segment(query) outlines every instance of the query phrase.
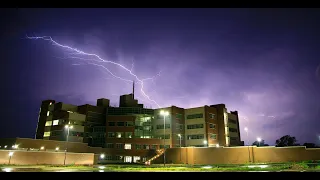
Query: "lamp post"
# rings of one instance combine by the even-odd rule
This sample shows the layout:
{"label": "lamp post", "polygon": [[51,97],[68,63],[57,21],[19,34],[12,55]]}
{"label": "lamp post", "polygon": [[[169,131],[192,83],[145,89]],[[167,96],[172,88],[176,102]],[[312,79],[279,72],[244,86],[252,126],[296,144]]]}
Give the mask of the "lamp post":
{"label": "lamp post", "polygon": [[182,147],[181,144],[182,146],[181,142],[181,138],[182,138],[181,134],[178,134],[179,140],[179,145],[180,149]]}
{"label": "lamp post", "polygon": [[180,150],[180,163],[182,160],[182,154],[181,150],[182,152],[181,145],[181,136],[182,138],[181,134],[178,134],[179,140],[179,142],[180,146],[179,144]]}
{"label": "lamp post", "polygon": [[66,165],[66,159],[68,147],[68,142],[70,129],[74,128],[72,127],[74,126],[67,125],[66,124],[65,129],[67,129],[66,145],[65,155],[64,160],[64,165]]}
{"label": "lamp post", "polygon": [[[250,151],[249,147],[249,143],[248,144],[247,148],[248,147],[249,163],[251,162]],[[246,126],[244,129],[246,133],[247,137],[247,141],[249,142],[249,141],[248,138],[248,129]]]}
{"label": "lamp post", "polygon": [[14,152],[9,152],[9,160],[8,164],[10,164],[11,158],[13,156]]}
{"label": "lamp post", "polygon": [[163,130],[164,135],[164,139],[163,143],[164,149],[164,154],[163,152],[164,157],[163,155],[164,159],[162,160],[164,160],[164,167],[166,162],[165,161],[166,161],[165,156],[165,129],[166,131],[165,126],[165,120],[167,115],[168,117],[169,113],[169,112],[161,110],[160,112],[160,116],[161,114],[164,118],[164,127],[163,125],[164,129],[164,132]]}
{"label": "lamp post", "polygon": [[259,137],[257,139],[258,143],[258,147],[260,147],[260,143],[262,139]]}

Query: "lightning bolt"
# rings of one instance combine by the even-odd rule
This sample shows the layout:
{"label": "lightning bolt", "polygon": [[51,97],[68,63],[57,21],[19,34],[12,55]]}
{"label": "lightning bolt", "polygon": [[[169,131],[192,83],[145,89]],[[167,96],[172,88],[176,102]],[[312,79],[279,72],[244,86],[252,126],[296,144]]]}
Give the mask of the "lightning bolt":
{"label": "lightning bolt", "polygon": [[[112,64],[117,66],[121,68],[125,71],[127,72],[134,77],[141,86],[140,90],[143,96],[147,99],[155,104],[160,108],[160,105],[154,100],[150,98],[144,90],[144,81],[148,80],[152,80],[153,81],[155,77],[143,79],[140,79],[137,75],[132,72],[133,70],[133,63],[131,69],[129,69],[123,65],[115,62],[113,61],[106,60],[102,58],[98,55],[97,54],[89,53],[83,51],[66,45],[61,44],[51,38],[51,36],[31,36],[33,37],[26,36],[27,39],[37,40],[39,39],[51,42],[53,46],[57,46],[66,50],[70,51],[69,55],[81,55],[94,58],[96,59],[91,59],[76,57],[69,57],[67,58],[72,58],[80,60],[89,61],[95,61]],[[106,70],[114,77],[121,80],[129,82],[134,82],[131,80],[125,79],[118,76],[117,76],[113,73],[106,67],[102,65],[96,64],[91,62],[87,64],[98,66]],[[159,72],[159,74],[157,76],[161,74]]]}

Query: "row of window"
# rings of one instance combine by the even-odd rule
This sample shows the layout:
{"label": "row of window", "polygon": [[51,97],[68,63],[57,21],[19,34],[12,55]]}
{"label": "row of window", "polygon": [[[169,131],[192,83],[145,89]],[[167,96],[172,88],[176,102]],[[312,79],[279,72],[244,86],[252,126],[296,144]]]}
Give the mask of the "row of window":
{"label": "row of window", "polygon": [[193,124],[191,125],[187,125],[187,129],[197,129],[202,128],[205,126],[202,124]]}
{"label": "row of window", "polygon": [[193,135],[189,135],[188,134],[187,139],[191,140],[192,139],[204,139],[204,134],[197,134]]}
{"label": "row of window", "polygon": [[236,132],[237,134],[238,130],[234,128],[233,128],[229,128],[229,132]]}
{"label": "row of window", "polygon": [[[187,138],[188,140],[203,139],[204,139],[204,134],[195,134],[193,135],[188,135]],[[209,138],[210,136],[210,139],[214,139],[212,140],[217,139],[217,135],[215,134],[210,134]]]}
{"label": "row of window", "polygon": [[121,127],[125,126],[130,127],[134,126],[134,122],[132,121],[128,121],[124,122],[108,122],[108,126],[120,126]]}
{"label": "row of window", "polygon": [[[62,132],[64,131],[54,131],[50,132],[51,131],[47,132],[44,132],[44,137],[55,136],[57,136],[66,135]],[[69,136],[71,136],[84,137],[84,133],[83,132],[69,131]]]}
{"label": "row of window", "polygon": [[[66,120],[62,119],[59,120],[59,119],[51,121],[46,121],[45,126],[51,126],[62,125],[66,123]],[[80,121],[69,121],[70,124],[74,125],[78,125],[83,126],[84,124],[84,122]]]}
{"label": "row of window", "polygon": [[[202,128],[205,126],[202,124],[193,124],[191,125],[187,125],[187,129],[197,129]],[[215,129],[215,124],[210,123],[209,126],[210,129]]]}
{"label": "row of window", "polygon": [[166,134],[164,135],[159,135],[155,136],[155,138],[160,139],[170,139],[170,134]]}
{"label": "row of window", "polygon": [[[107,148],[125,149],[132,149],[132,144],[127,144],[119,143],[113,144],[115,143],[108,143],[104,146]],[[134,144],[134,149],[156,149],[157,147],[157,145],[150,145],[138,144]]]}
{"label": "row of window", "polygon": [[[107,138],[133,138],[133,133],[131,132],[108,132]],[[204,134],[198,134],[194,135],[189,135],[188,134],[187,139],[191,140],[192,139],[204,139]],[[170,139],[170,134],[165,134],[167,135],[159,135],[154,137],[154,138],[161,139]],[[216,134],[210,134],[210,138],[212,139],[216,139]],[[142,136],[140,137],[139,135],[139,138],[152,138],[152,136]],[[183,136],[181,136],[181,139],[183,139]],[[75,133],[77,133],[76,131]],[[83,136],[83,133],[82,134]]]}
{"label": "row of window", "polygon": [[133,159],[132,156],[120,156],[118,155],[114,156],[110,155],[106,155],[103,159],[105,160],[114,161],[122,161],[126,163],[130,163],[134,162],[135,163],[142,160],[143,163],[144,162],[148,160],[147,159],[146,157],[142,157],[142,159],[141,158],[140,156],[133,156]]}
{"label": "row of window", "polygon": [[237,121],[236,120],[228,119],[229,122],[235,124],[237,124]]}
{"label": "row of window", "polygon": [[[164,126],[162,125],[156,125],[156,129],[164,129]],[[171,129],[170,124],[165,124],[165,129],[170,129],[170,127]]]}
{"label": "row of window", "polygon": [[133,133],[131,132],[108,132],[107,137],[110,138],[131,138],[133,137]]}
{"label": "row of window", "polygon": [[[193,114],[187,115],[187,118],[185,119],[192,119],[203,118],[203,113],[199,113],[197,114]],[[210,119],[214,119],[215,118],[215,114],[211,113],[209,113],[209,117]]]}
{"label": "row of window", "polygon": [[190,119],[203,118],[203,114],[201,113],[197,114],[195,114],[187,115],[187,118],[185,119]]}

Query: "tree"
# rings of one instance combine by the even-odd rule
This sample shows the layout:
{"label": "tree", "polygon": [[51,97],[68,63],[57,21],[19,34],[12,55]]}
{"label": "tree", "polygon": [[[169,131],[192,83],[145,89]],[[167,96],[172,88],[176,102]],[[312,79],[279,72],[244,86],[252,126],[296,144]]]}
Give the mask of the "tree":
{"label": "tree", "polygon": [[297,141],[295,137],[288,135],[286,135],[280,138],[281,139],[276,140],[276,147],[283,147],[290,146],[294,146],[298,145],[296,143]]}
{"label": "tree", "polygon": [[263,140],[261,140],[260,143],[257,141],[253,142],[253,144],[251,145],[259,147],[264,146],[265,146],[265,141]]}

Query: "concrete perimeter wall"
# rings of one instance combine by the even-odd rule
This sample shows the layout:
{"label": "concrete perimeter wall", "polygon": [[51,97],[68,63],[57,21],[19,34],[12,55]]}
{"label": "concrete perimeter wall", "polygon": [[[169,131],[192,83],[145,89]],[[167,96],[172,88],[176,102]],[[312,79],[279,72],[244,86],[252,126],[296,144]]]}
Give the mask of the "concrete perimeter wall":
{"label": "concrete perimeter wall", "polygon": [[[23,165],[35,165],[39,164],[62,165],[64,164],[65,153],[63,152],[53,152],[31,151],[20,151],[0,150],[0,164],[8,164],[9,162],[9,152],[14,152],[10,160],[10,164]],[[66,156],[66,164],[73,165],[93,165],[94,161],[94,154],[92,153],[67,153]]]}
{"label": "concrete perimeter wall", "polygon": [[[173,163],[174,164],[236,164],[257,163],[273,163],[290,162],[294,162],[310,160],[320,160],[320,148],[307,149],[303,146],[295,147],[266,147],[245,146],[241,147],[237,147],[203,148],[199,147],[173,148],[166,150],[166,163],[169,164]],[[151,163],[163,163],[163,156],[161,156]]]}

